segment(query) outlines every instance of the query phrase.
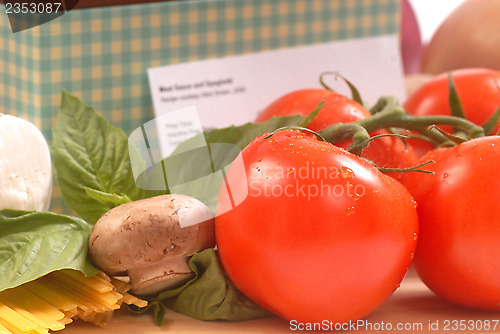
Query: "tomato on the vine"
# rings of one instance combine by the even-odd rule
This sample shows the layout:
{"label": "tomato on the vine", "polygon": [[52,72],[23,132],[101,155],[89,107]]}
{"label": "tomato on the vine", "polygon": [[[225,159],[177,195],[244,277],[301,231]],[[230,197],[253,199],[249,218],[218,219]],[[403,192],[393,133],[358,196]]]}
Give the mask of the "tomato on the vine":
{"label": "tomato on the vine", "polygon": [[[255,120],[255,122],[262,122],[267,120],[274,116],[281,116],[297,114],[305,116],[315,109],[321,102],[325,102],[318,114],[307,127],[314,131],[319,131],[330,125],[341,122],[346,123],[357,121],[371,116],[370,112],[357,102],[338,93],[327,89],[300,89],[284,95],[273,102],[264,109]],[[410,145],[406,145],[399,138],[391,137],[384,137],[372,141],[367,148],[363,149],[362,156],[373,162],[379,167],[406,168],[415,166],[418,158]],[[352,141],[346,141],[335,145],[345,148],[348,148]],[[392,177],[400,178],[400,173],[389,173]],[[371,135],[381,134],[386,132],[381,131],[377,131]]]}
{"label": "tomato on the vine", "polygon": [[282,116],[298,114],[306,116],[316,108],[320,102],[324,101],[325,103],[318,114],[307,127],[314,131],[318,131],[332,124],[339,122],[347,123],[359,120],[370,116],[370,112],[365,109],[361,104],[338,93],[327,89],[312,88],[310,89],[300,89],[281,96],[261,111],[254,122],[262,122],[267,120],[274,116]]}
{"label": "tomato on the vine", "polygon": [[[476,124],[481,125],[500,107],[500,72],[494,70],[478,68],[462,69],[451,71],[452,78],[466,118]],[[403,108],[411,114],[419,116],[442,115],[450,115],[451,111],[449,101],[449,92],[448,73],[443,73],[436,76],[424,84],[411,95],[403,104]],[[411,144],[420,156],[434,148],[431,144],[420,140],[410,140]],[[494,133],[500,131],[500,121],[495,128]],[[443,127],[447,132],[452,130],[448,127]]]}
{"label": "tomato on the vine", "polygon": [[473,308],[491,310],[500,310],[500,182],[498,171],[500,160],[500,136],[489,136],[471,140],[450,148],[441,148],[430,152],[422,158],[421,162],[432,160],[436,163],[427,164],[425,169],[434,172],[434,175],[419,173],[406,173],[402,179],[403,184],[408,188],[416,201],[420,227],[420,232],[415,259],[416,270],[426,285],[437,294],[454,303]]}
{"label": "tomato on the vine", "polygon": [[[394,179],[383,174],[370,163],[359,157],[320,139],[308,132],[293,130],[280,130],[269,136],[258,137],[241,152],[246,174],[238,175],[236,169],[229,168],[226,177],[229,188],[219,196],[215,221],[216,237],[221,262],[232,282],[246,295],[262,307],[285,319],[306,322],[328,321],[341,322],[359,319],[370,313],[389,297],[399,285],[412,261],[418,230],[418,221],[414,202],[407,189]],[[248,192],[245,199],[236,206],[225,193]]]}

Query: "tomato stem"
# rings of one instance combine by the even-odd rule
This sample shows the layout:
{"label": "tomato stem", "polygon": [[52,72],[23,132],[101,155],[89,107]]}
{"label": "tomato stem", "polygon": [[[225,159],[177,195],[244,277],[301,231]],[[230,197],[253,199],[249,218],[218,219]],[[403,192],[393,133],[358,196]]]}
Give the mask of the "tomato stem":
{"label": "tomato stem", "polygon": [[344,141],[344,140],[353,139],[353,143],[351,146],[359,145],[370,138],[368,131],[361,125],[356,122],[350,123],[336,123],[318,132],[327,141],[332,143],[336,143]]}
{"label": "tomato stem", "polygon": [[448,98],[452,117],[453,116],[454,116],[462,118],[466,118],[461,102],[452,77],[452,73],[450,71],[448,74],[448,83],[449,93]]}
{"label": "tomato stem", "polygon": [[410,135],[406,135],[399,133],[385,133],[387,134],[383,134],[372,136],[369,138],[365,139],[365,138],[357,143],[355,141],[346,149],[350,152],[359,155],[361,155],[362,150],[368,146],[371,141],[381,138],[386,137],[397,137],[401,139],[402,139],[406,150],[407,146],[406,141],[403,139],[407,139],[410,138]]}
{"label": "tomato stem", "polygon": [[487,136],[495,134],[494,133],[495,129],[497,125],[500,120],[500,106],[499,106],[493,115],[485,122],[484,122],[482,126]]}
{"label": "tomato stem", "polygon": [[325,83],[324,78],[325,75],[334,75],[335,81],[337,78],[341,78],[348,86],[351,92],[352,97],[352,101],[353,100],[362,105],[363,105],[363,102],[360,94],[356,87],[348,80],[337,72],[327,72],[329,71],[321,73],[319,80],[321,85],[325,88],[325,89],[336,92],[330,86]]}
{"label": "tomato stem", "polygon": [[386,97],[383,97],[379,98],[375,105],[370,108],[369,111],[372,115],[387,109],[392,108],[400,104],[398,101],[395,97],[389,96]]}
{"label": "tomato stem", "polygon": [[[451,134],[445,131],[434,125],[430,126],[439,132],[451,142],[452,144],[451,146],[462,143],[468,140],[466,139],[468,138],[463,138],[464,133],[463,131],[459,131],[453,134]],[[441,145],[442,147],[443,145],[448,143],[446,142]]]}
{"label": "tomato stem", "polygon": [[311,134],[315,135],[318,139],[322,141],[326,141],[324,137],[323,137],[318,133],[310,129],[304,127],[298,126],[286,126],[277,129],[263,137],[263,139],[267,139],[271,137],[276,133],[279,131],[286,130],[294,130],[311,133]]}
{"label": "tomato stem", "polygon": [[395,128],[410,130],[418,133],[428,138],[436,146],[457,144],[448,135],[444,135],[443,131],[437,128],[436,125],[448,125],[464,131],[470,139],[484,136],[484,132],[483,128],[463,118],[452,116],[418,116],[410,115],[391,98],[381,98],[385,100],[377,103],[379,107],[383,106],[381,110],[375,113],[370,117],[351,123],[340,123],[334,124],[324,129],[319,132],[326,140],[332,143],[337,143],[352,138],[356,132],[361,132],[365,135],[380,129]]}
{"label": "tomato stem", "polygon": [[365,128],[369,132],[389,127],[393,127],[402,128],[408,130],[413,130],[442,142],[444,136],[432,126],[439,125],[450,125],[465,130],[470,137],[475,138],[485,135],[482,128],[465,119],[453,116],[442,116],[438,115],[434,116],[415,116],[407,114],[401,107],[395,106],[394,108],[383,111],[376,114],[371,117],[357,121],[357,123]]}
{"label": "tomato stem", "polygon": [[424,166],[431,163],[436,163],[432,159],[421,164],[412,167],[406,168],[393,168],[381,167],[377,167],[380,171],[384,173],[403,172],[420,172],[425,173],[434,174],[434,172],[420,168]]}
{"label": "tomato stem", "polygon": [[300,127],[306,127],[310,124],[320,111],[325,103],[325,101],[323,101],[319,103],[314,110],[309,113],[300,124],[297,125]]}

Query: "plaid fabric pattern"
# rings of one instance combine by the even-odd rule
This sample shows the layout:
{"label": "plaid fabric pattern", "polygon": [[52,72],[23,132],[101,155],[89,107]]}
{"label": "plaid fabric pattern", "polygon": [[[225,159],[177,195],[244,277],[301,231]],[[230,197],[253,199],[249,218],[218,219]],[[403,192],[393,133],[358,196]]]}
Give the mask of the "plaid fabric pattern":
{"label": "plaid fabric pattern", "polygon": [[[28,119],[41,129],[48,141],[51,142],[51,129],[55,126],[62,89],[69,91],[93,106],[114,125],[122,128],[126,134],[152,118],[153,114],[146,69],[163,65],[288,47],[385,34],[396,33],[399,27],[399,0],[187,0],[74,10],[55,20],[34,28],[13,34],[4,8],[0,4],[0,113],[12,114]],[[69,213],[62,200],[57,186],[55,186],[52,207],[53,211]]]}

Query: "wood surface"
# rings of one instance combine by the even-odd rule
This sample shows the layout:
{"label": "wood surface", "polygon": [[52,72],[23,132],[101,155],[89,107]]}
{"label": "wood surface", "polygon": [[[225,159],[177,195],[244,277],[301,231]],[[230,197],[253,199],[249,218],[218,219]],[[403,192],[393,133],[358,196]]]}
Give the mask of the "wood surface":
{"label": "wood surface", "polygon": [[[400,287],[384,304],[363,320],[371,324],[372,328],[362,327],[357,330],[338,331],[334,333],[405,333],[428,334],[485,333],[491,334],[500,332],[500,322],[496,329],[484,330],[452,330],[452,324],[445,330],[446,321],[466,322],[473,321],[478,324],[484,324],[486,320],[500,320],[500,313],[479,311],[462,308],[451,304],[434,295],[419,279],[412,269],[403,281]],[[222,321],[200,321],[171,311],[167,312],[165,324],[161,327],[155,326],[150,314],[135,315],[125,310],[119,310],[114,316],[106,328],[102,329],[93,325],[77,321],[68,325],[66,329],[56,333],[65,334],[136,334],[150,334],[167,333],[171,334],[186,333],[204,333],[208,334],[225,333],[314,333],[318,331],[304,331],[292,330],[288,322],[275,317],[233,323]],[[407,326],[418,326],[411,330],[395,330],[395,326],[400,323]],[[382,330],[376,327],[383,323],[387,326]],[[389,323],[394,327],[391,331],[387,327]],[[429,328],[430,322],[434,328]],[[322,331],[326,333],[331,331]]]}

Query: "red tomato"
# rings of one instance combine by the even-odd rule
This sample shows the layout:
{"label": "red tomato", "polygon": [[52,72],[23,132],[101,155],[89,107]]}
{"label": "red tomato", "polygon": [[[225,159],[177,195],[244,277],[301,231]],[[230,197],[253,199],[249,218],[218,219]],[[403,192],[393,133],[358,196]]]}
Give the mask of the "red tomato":
{"label": "red tomato", "polygon": [[[318,114],[308,126],[308,128],[314,131],[319,131],[330,125],[340,122],[345,123],[351,122],[366,118],[370,116],[370,112],[357,102],[331,90],[323,89],[302,89],[287,94],[279,98],[272,103],[261,112],[254,122],[262,122],[267,120],[274,116],[281,116],[299,114],[306,116],[316,108],[319,103],[325,102],[322,108]],[[394,137],[387,137],[373,140],[367,148],[363,150],[362,156],[372,161],[379,167],[384,167],[405,168],[415,166],[418,159],[418,157],[410,146],[405,147],[404,143],[401,140]],[[346,148],[349,147],[352,141],[346,141],[335,145]],[[391,173],[390,175],[397,178],[401,177],[399,173]],[[377,131],[374,135],[384,133],[383,131]]]}
{"label": "red tomato", "polygon": [[318,131],[332,124],[340,122],[346,123],[356,121],[370,116],[370,112],[357,102],[333,91],[325,89],[301,89],[284,95],[273,102],[262,111],[257,117],[255,122],[262,122],[267,120],[274,116],[282,116],[298,114],[305,116],[314,110],[320,102],[325,101],[324,105],[318,114],[308,126],[308,128],[314,131]]}
{"label": "red tomato", "polygon": [[418,173],[407,173],[402,180],[416,200],[420,226],[420,231],[415,260],[415,266],[419,275],[429,288],[442,297],[457,304],[473,308],[491,310],[500,310],[500,181],[498,166],[500,159],[500,136],[491,136],[472,140],[451,148],[443,148],[429,152],[421,161],[435,160],[434,164],[427,165],[426,169],[433,171],[434,175]]}
{"label": "red tomato", "polygon": [[[481,125],[491,116],[500,105],[500,72],[486,69],[475,68],[473,69],[463,69],[451,71],[452,77],[464,111],[466,118],[476,124]],[[424,84],[411,95],[405,102],[403,106],[409,113],[420,116],[431,115],[451,115],[449,103],[448,73],[442,73]],[[434,148],[431,144],[418,140],[411,140],[411,144],[420,156]],[[495,129],[495,133],[500,130],[500,122]],[[447,131],[451,131],[450,127],[442,127]]]}
{"label": "red tomato", "polygon": [[241,152],[247,175],[235,175],[233,167],[228,170],[227,178],[231,193],[248,191],[248,196],[238,205],[227,212],[232,203],[227,196],[220,196],[217,205],[217,214],[215,222],[217,244],[221,261],[229,277],[242,292],[264,308],[285,319],[306,322],[327,321],[340,322],[359,319],[371,312],[390,296],[399,285],[412,260],[416,242],[418,225],[415,205],[407,190],[397,181],[381,173],[368,162],[312,135],[294,130],[281,130],[269,138],[259,137]]}

